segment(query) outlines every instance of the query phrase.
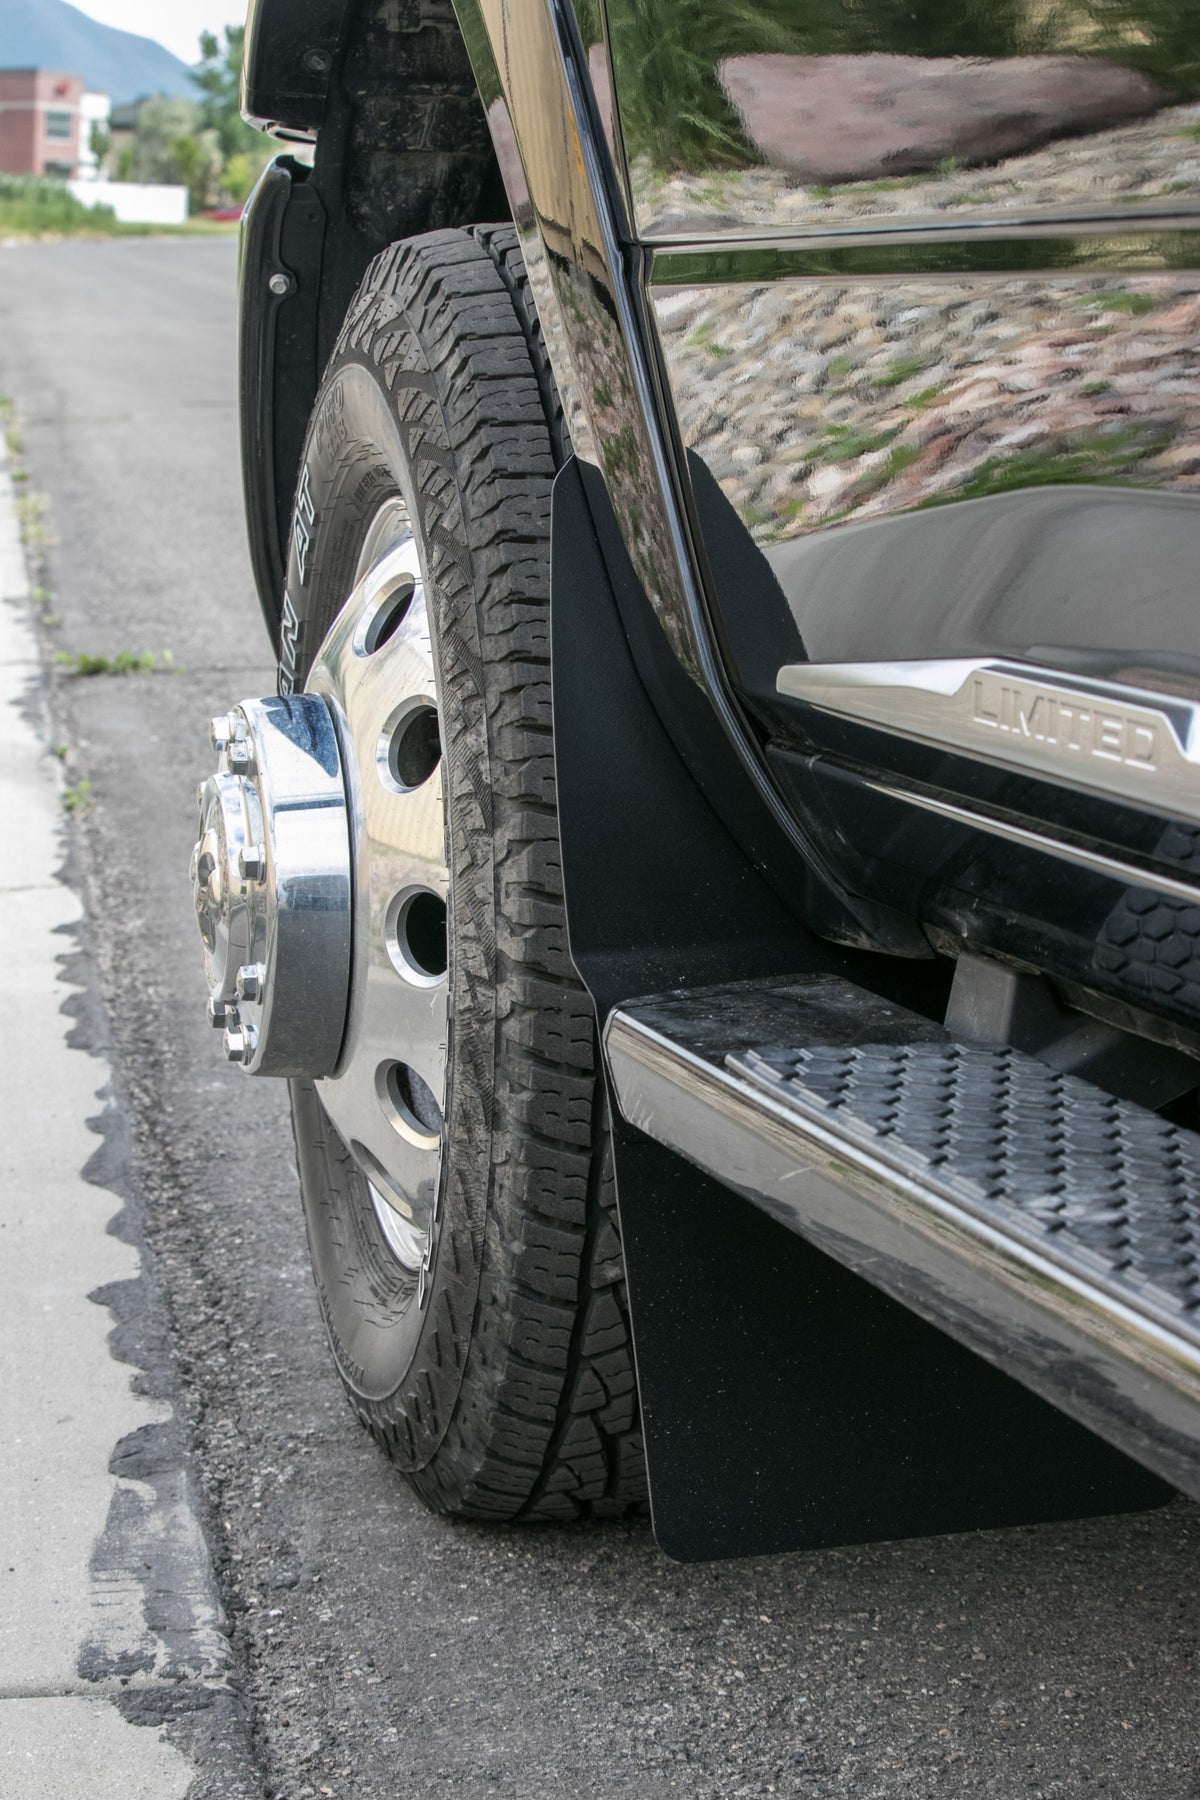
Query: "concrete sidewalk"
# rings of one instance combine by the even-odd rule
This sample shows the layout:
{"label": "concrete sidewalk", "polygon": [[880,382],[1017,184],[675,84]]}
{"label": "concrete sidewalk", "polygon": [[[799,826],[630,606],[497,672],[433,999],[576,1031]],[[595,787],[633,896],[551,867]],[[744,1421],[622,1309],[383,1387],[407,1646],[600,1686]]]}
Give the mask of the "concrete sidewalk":
{"label": "concrete sidewalk", "polygon": [[0,1084],[6,1116],[0,1147],[0,1791],[7,1800],[61,1800],[81,1794],[150,1800],[251,1792],[239,1779],[194,1782],[196,1770],[161,1721],[228,1702],[229,1649],[170,1403],[144,1394],[163,1387],[114,1357],[109,1340],[116,1305],[127,1343],[140,1336],[131,1320],[146,1292],[138,1249],[110,1231],[121,1198],[84,1172],[96,1156],[109,1071],[90,1032],[64,1013],[65,1003],[80,1015],[81,901],[59,876],[66,848],[60,767],[47,742],[41,675],[11,479],[0,462],[0,997]]}

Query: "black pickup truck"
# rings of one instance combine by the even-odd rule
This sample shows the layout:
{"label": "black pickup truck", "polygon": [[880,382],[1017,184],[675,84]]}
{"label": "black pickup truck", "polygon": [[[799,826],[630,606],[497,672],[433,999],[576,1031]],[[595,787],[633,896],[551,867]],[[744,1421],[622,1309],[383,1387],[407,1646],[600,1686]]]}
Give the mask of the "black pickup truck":
{"label": "black pickup truck", "polygon": [[337,1369],[360,1419],[433,1509],[486,1521],[614,1516],[651,1504],[660,1543],[685,1560],[1146,1507],[1200,1485],[1200,41],[1190,5],[1153,0],[255,0],[246,29],[245,115],[280,140],[242,227],[241,372],[245,494],[255,577],[279,662],[278,694],[243,701],[211,727],[220,770],[203,785],[193,875],[213,1020],[231,1064],[288,1079],[312,1262]]}

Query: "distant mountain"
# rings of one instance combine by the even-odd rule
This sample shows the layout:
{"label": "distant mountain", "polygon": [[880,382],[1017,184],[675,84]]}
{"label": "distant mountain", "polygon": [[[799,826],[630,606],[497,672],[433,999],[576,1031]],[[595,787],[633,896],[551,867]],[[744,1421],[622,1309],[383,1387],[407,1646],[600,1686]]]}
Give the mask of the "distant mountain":
{"label": "distant mountain", "polygon": [[89,89],[110,94],[115,104],[127,103],[144,95],[162,93],[171,96],[197,97],[197,91],[189,79],[187,64],[152,39],[100,24],[64,0],[0,0],[0,68],[46,67],[68,73],[81,73]]}

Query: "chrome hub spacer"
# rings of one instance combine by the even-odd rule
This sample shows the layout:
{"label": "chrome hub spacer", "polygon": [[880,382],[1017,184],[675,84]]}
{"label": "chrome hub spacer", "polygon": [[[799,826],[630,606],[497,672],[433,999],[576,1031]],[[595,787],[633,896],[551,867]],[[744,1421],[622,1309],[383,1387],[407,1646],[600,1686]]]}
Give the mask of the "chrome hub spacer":
{"label": "chrome hub spacer", "polygon": [[225,1055],[249,1073],[319,1077],[335,1068],[344,1032],[349,993],[351,953],[351,857],[349,821],[339,747],[329,706],[313,695],[245,701],[228,716],[212,721],[211,736],[222,766],[198,790],[199,832],[191,867],[196,912],[204,953],[211,1023],[224,1029]]}

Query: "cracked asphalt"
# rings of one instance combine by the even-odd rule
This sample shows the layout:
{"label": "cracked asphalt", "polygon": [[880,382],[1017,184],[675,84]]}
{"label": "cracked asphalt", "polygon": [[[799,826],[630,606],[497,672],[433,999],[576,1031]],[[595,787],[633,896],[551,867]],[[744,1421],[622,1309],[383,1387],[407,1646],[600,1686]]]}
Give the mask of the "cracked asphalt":
{"label": "cracked asphalt", "polygon": [[[49,665],[52,705],[72,784],[90,780],[92,809],[78,819],[79,865],[130,1132],[134,1200],[162,1313],[141,1332],[165,1331],[262,1794],[344,1800],[708,1797],[1090,1796],[1167,1800],[1199,1795],[1197,1508],[1180,1500],[1152,1514],[720,1565],[680,1567],[661,1557],[644,1525],[502,1531],[456,1526],[425,1514],[354,1423],[328,1365],[307,1263],[283,1088],[225,1068],[203,1015],[203,986],[187,879],[195,784],[210,766],[206,720],[241,696],[271,691],[274,681],[244,549],[236,443],[233,242],[219,239],[43,244],[0,249],[0,392],[17,400],[33,487],[48,497],[46,656],[170,650],[174,672],[81,678]],[[219,1792],[219,1770],[207,1769],[194,1792]]]}

